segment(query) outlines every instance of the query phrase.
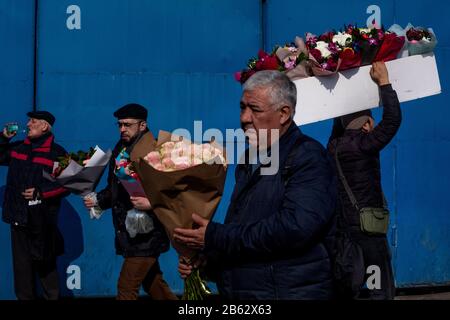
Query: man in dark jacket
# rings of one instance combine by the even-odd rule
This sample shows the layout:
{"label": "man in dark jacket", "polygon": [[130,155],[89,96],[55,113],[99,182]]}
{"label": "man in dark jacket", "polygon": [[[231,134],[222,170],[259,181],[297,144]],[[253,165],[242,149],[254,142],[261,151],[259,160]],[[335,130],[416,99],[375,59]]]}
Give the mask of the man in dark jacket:
{"label": "man in dark jacket", "polygon": [[[118,125],[121,135],[121,139],[114,148],[109,169],[108,184],[106,188],[97,194],[96,199],[85,199],[85,204],[88,209],[96,205],[105,210],[112,208],[113,223],[115,230],[115,241],[116,253],[125,258],[118,282],[117,300],[136,300],[141,286],[154,300],[173,300],[177,299],[163,279],[158,261],[159,255],[169,250],[169,241],[163,226],[156,217],[147,198],[143,197],[131,197],[124,188],[114,172],[116,166],[115,161],[120,152],[125,149],[128,155],[133,155],[134,147],[140,143],[151,143],[153,138],[147,127],[147,111],[143,106],[136,104],[128,104],[117,110],[114,115],[118,120]],[[125,223],[128,211],[134,208],[147,213],[153,221],[154,228],[149,233],[141,234],[131,237],[127,231]]]}
{"label": "man in dark jacket", "polygon": [[[332,278],[329,240],[333,230],[336,192],[336,179],[327,152],[318,142],[303,134],[293,120],[297,95],[295,84],[279,71],[261,71],[252,76],[244,85],[240,103],[241,111],[240,117],[242,129],[249,133],[250,143],[260,150],[264,148],[260,143],[267,139],[271,161],[277,158],[274,153],[279,152],[276,174],[267,175],[262,174],[268,164],[238,164],[236,170],[236,183],[224,224],[207,221],[194,214],[193,218],[200,228],[194,230],[175,229],[175,238],[194,248],[202,249],[206,259],[206,268],[214,271],[220,295],[226,299],[330,299],[332,295]],[[183,278],[190,274],[192,267],[180,259],[179,270]],[[278,132],[279,140],[273,139],[273,135],[264,133],[265,128],[271,133]]]}
{"label": "man in dark jacket", "polygon": [[[374,81],[378,84],[381,96],[381,102],[384,107],[382,121],[375,127],[370,110],[355,113],[335,119],[333,130],[327,149],[335,160],[337,150],[339,165],[359,208],[369,207],[376,208],[382,208],[386,205],[381,185],[380,162],[379,153],[394,137],[401,124],[401,112],[398,98],[390,83],[387,68],[383,62],[375,62],[371,70],[371,75]],[[367,279],[366,271],[369,266],[375,266],[379,267],[381,279],[381,288],[373,288],[369,292],[370,299],[394,299],[395,291],[390,252],[386,236],[382,234],[374,235],[361,231],[360,214],[351,200],[341,178],[338,189],[341,214],[338,225],[338,235],[346,235],[362,249],[363,263],[357,264],[358,259],[349,262],[355,268],[353,276],[347,282],[358,281],[359,278],[362,283],[344,283],[341,288],[341,294],[356,298],[360,297],[360,290]],[[344,239],[337,236],[337,241]]]}
{"label": "man in dark jacket", "polygon": [[37,275],[43,290],[44,299],[55,300],[59,297],[58,276],[56,265],[56,257],[62,254],[64,249],[62,237],[57,227],[57,216],[60,208],[61,198],[69,193],[66,190],[47,180],[43,176],[43,171],[52,173],[54,163],[58,157],[66,155],[66,151],[59,145],[55,143],[51,130],[56,118],[46,110],[27,113],[30,119],[27,124],[28,132],[27,137],[24,141],[10,142],[17,132],[9,132],[5,126],[0,138],[0,164],[9,166],[3,210],[3,221],[11,225],[11,237],[13,260],[15,294],[19,300],[37,299],[35,285]]}

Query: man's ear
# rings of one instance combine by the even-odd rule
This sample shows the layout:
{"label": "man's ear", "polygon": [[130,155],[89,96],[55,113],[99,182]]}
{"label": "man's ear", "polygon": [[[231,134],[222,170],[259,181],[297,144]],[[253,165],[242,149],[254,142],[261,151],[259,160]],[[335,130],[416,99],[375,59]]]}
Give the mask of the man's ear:
{"label": "man's ear", "polygon": [[147,123],[146,121],[142,121],[140,124],[140,131],[144,131],[147,127]]}
{"label": "man's ear", "polygon": [[43,121],[43,132],[45,133],[50,131],[50,126],[48,122],[47,121]]}
{"label": "man's ear", "polygon": [[362,130],[362,131],[366,133],[370,133],[373,130],[374,126],[374,120],[371,118],[369,118],[367,122],[363,125]]}
{"label": "man's ear", "polygon": [[281,125],[285,125],[291,118],[292,110],[289,106],[283,106],[279,109],[280,115],[280,123]]}

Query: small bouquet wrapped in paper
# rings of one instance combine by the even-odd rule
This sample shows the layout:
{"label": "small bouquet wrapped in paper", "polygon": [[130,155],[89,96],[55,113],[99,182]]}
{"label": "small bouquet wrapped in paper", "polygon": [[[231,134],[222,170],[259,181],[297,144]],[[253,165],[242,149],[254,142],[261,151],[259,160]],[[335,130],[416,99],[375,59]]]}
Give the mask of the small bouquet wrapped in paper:
{"label": "small bouquet wrapped in paper", "polygon": [[[223,193],[227,167],[225,158],[221,148],[213,143],[201,144],[192,143],[186,139],[180,140],[167,132],[160,131],[157,142],[154,146],[154,150],[135,162],[134,166],[156,215],[165,228],[173,246],[180,255],[192,261],[196,258],[197,252],[192,249],[173,240],[173,232],[175,228],[195,228],[191,214],[196,213],[206,219],[211,220]],[[202,299],[210,293],[196,269],[185,281],[184,299]]]}
{"label": "small bouquet wrapped in paper", "polygon": [[[147,197],[142,187],[139,177],[135,171],[130,156],[124,147],[115,160],[115,164],[116,164],[114,172],[123,186],[131,197]],[[126,229],[132,239],[138,234],[145,234],[153,230],[154,226],[152,218],[145,212],[133,208],[127,212],[127,215],[125,221]]]}
{"label": "small bouquet wrapped in paper", "polygon": [[[83,197],[95,197],[95,189],[108,163],[111,156],[111,151],[105,152],[97,146],[94,148],[90,148],[89,152],[79,151],[76,153],[70,153],[65,156],[58,159],[54,166],[53,173],[49,174],[45,172],[43,174],[46,179],[56,182],[61,186]],[[99,218],[102,211],[99,207],[93,207],[90,211],[91,218]]]}
{"label": "small bouquet wrapped in paper", "polygon": [[404,46],[404,52],[401,57],[425,54],[428,53],[433,52],[437,44],[437,39],[433,29],[429,28],[418,27],[414,27],[410,22],[406,28],[402,28],[399,24],[394,24],[389,30],[398,34],[406,37],[406,42]]}

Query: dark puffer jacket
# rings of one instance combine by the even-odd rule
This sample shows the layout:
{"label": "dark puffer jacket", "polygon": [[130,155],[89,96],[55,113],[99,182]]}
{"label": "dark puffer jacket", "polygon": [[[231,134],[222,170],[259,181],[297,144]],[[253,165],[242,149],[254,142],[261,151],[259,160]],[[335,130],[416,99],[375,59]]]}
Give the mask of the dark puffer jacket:
{"label": "dark puffer jacket", "polygon": [[[32,243],[31,252],[34,259],[39,260],[61,254],[63,250],[62,237],[57,228],[57,215],[59,211],[62,198],[70,193],[55,183],[49,181],[43,177],[43,171],[52,173],[53,165],[57,158],[66,154],[64,148],[54,142],[54,136],[50,133],[33,140],[28,139],[12,143],[0,133],[0,164],[9,166],[2,217],[3,221],[14,226],[27,228],[32,236]],[[23,197],[22,192],[33,187],[40,193],[41,203],[29,207],[29,201]]]}
{"label": "dark puffer jacket", "polygon": [[[332,297],[332,280],[329,249],[327,238],[333,230],[336,193],[336,180],[326,150],[316,141],[302,134],[297,125],[293,122],[289,129],[280,139],[280,166],[277,174],[261,176],[259,167],[252,175],[249,165],[238,165],[236,169],[236,184],[224,224],[209,222],[205,237],[205,253],[209,259],[210,269],[214,269],[219,291],[224,299],[257,299],[261,300],[284,299],[328,299]],[[293,161],[287,165],[287,158]]]}
{"label": "dark puffer jacket", "polygon": [[[146,212],[152,219],[154,224],[154,228],[150,233],[144,234],[137,234],[135,238],[130,237],[126,229],[125,222],[128,210],[133,208],[128,192],[124,188],[117,177],[114,173],[115,163],[115,159],[125,146],[120,141],[114,148],[109,167],[108,184],[106,188],[97,194],[97,198],[99,202],[99,206],[103,209],[112,209],[113,222],[115,230],[115,243],[116,253],[125,257],[157,257],[162,253],[168,251],[169,247],[169,241],[163,226],[156,217],[153,211]],[[139,136],[127,149],[127,153],[130,155],[133,147],[140,137]],[[146,134],[150,134],[148,131]]]}
{"label": "dark puffer jacket", "polygon": [[[338,158],[345,177],[360,207],[383,207],[383,197],[381,185],[380,162],[379,153],[392,139],[398,131],[402,119],[400,105],[396,92],[393,90],[391,85],[380,86],[381,100],[384,108],[381,122],[369,133],[365,133],[361,130],[344,130],[341,125],[338,119],[335,122],[332,135],[328,144],[328,149],[333,159],[336,151],[336,146],[338,146]],[[342,209],[349,224],[353,226],[359,226],[360,222],[359,214],[352,204],[341,182],[338,185]]]}

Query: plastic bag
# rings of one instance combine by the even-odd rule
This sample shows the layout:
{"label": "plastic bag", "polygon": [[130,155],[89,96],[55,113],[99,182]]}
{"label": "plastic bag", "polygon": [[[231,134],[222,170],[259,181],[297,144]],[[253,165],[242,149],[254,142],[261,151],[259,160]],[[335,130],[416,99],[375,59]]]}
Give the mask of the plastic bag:
{"label": "plastic bag", "polygon": [[100,219],[100,218],[103,213],[103,211],[98,205],[97,195],[96,192],[91,192],[84,196],[84,199],[92,199],[96,205],[93,207],[89,209],[90,217],[92,219]]}
{"label": "plastic bag", "polygon": [[145,212],[134,209],[132,209],[127,212],[125,223],[126,229],[132,239],[138,234],[144,234],[148,233],[153,230],[154,226],[152,218]]}

